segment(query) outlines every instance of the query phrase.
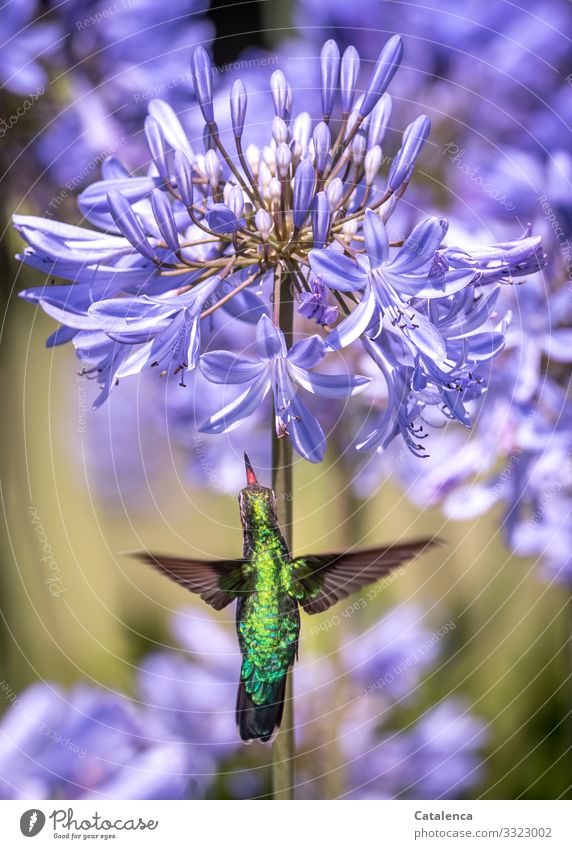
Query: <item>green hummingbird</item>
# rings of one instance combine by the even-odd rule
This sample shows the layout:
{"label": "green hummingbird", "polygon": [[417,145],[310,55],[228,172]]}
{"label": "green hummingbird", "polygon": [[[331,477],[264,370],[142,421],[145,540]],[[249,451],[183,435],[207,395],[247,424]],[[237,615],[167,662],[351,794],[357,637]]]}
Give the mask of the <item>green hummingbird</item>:
{"label": "green hummingbird", "polygon": [[399,565],[422,552],[436,540],[427,538],[401,545],[393,545],[359,551],[292,557],[279,528],[275,492],[259,483],[247,455],[244,454],[247,486],[239,493],[240,515],[244,540],[242,559],[204,561],[142,552],[137,556],[203,599],[217,611],[237,600],[236,625],[242,661],[236,706],[236,721],[243,742],[259,739],[263,742],[271,740],[279,728],[283,712],[287,674],[297,658],[300,626],[300,607],[308,614],[320,613],[351,593],[377,580]]}

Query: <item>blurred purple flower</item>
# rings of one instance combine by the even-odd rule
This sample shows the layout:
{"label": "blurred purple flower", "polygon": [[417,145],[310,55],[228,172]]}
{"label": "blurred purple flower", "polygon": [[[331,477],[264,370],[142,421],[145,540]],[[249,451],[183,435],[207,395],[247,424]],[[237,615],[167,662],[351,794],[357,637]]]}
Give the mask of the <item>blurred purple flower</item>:
{"label": "blurred purple flower", "polygon": [[[482,776],[481,750],[487,738],[485,723],[471,714],[465,704],[455,698],[449,698],[420,717],[410,730],[377,735],[371,731],[368,735],[360,733],[361,746],[357,748],[351,732],[351,718],[343,738],[344,753],[349,760],[350,774],[348,797],[354,799],[402,798],[409,799],[458,799],[477,785]],[[357,721],[362,721],[358,714]]]}
{"label": "blurred purple flower", "polygon": [[18,95],[44,93],[47,78],[44,63],[46,59],[54,54],[61,46],[62,36],[60,28],[42,15],[37,0],[11,0],[2,7],[0,26],[1,49],[0,54],[0,81],[3,87]]}
{"label": "blurred purple flower", "polygon": [[67,694],[52,685],[34,684],[13,700],[10,707],[0,723],[0,797],[17,799],[158,799],[185,798],[190,772],[189,763],[184,747],[172,737],[149,735],[144,711],[135,708],[121,696],[79,684]]}

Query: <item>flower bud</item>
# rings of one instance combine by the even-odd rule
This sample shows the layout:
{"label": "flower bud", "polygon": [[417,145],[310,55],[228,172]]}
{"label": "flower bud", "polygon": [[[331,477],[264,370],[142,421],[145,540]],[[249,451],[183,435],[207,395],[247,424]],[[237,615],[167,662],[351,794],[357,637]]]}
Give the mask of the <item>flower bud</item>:
{"label": "flower bud", "polygon": [[270,233],[274,226],[272,217],[270,215],[265,209],[261,208],[257,210],[255,217],[255,224],[257,229],[264,241],[267,241]]}
{"label": "flower bud", "polygon": [[238,78],[232,85],[230,96],[230,107],[232,124],[234,137],[238,139],[242,136],[247,106],[247,93],[243,82]]}
{"label": "flower bud", "polygon": [[338,82],[340,63],[340,54],[338,46],[334,40],[330,38],[323,46],[320,57],[321,88],[322,113],[325,120],[329,119],[332,113],[336,87]]}
{"label": "flower bud", "polygon": [[287,142],[288,138],[288,128],[285,122],[281,117],[275,116],[272,121],[272,135],[277,145]]}
{"label": "flower bud", "polygon": [[307,217],[313,198],[315,177],[314,168],[309,160],[305,159],[299,164],[294,177],[293,200],[293,223],[296,230],[300,229],[303,225]]}
{"label": "flower bud", "polygon": [[392,36],[385,45],[379,55],[369,84],[359,109],[359,113],[363,118],[370,113],[387,88],[399,65],[403,54],[403,46],[400,36]]}
{"label": "flower bud", "polygon": [[253,144],[249,144],[246,150],[245,155],[246,160],[251,171],[254,177],[256,178],[258,177],[260,161],[260,151],[258,147]]}
{"label": "flower bud", "polygon": [[368,150],[365,156],[364,168],[365,170],[365,181],[368,186],[372,184],[381,167],[382,155],[381,146],[377,145]]}
{"label": "flower bud", "polygon": [[176,225],[171,204],[163,191],[156,189],[151,192],[151,204],[154,218],[160,233],[169,249],[174,252],[179,251],[179,239]]}
{"label": "flower bud", "polygon": [[192,173],[192,166],[187,156],[181,151],[176,151],[174,157],[174,168],[177,187],[183,203],[190,208],[193,204],[194,191]]}
{"label": "flower bud", "polygon": [[396,191],[409,177],[421,150],[429,134],[431,126],[430,119],[425,115],[421,115],[406,128],[404,132],[401,147],[393,161],[389,172],[387,188],[391,191]]}
{"label": "flower bud", "polygon": [[270,86],[273,99],[276,116],[286,120],[288,113],[288,101],[289,97],[288,88],[288,84],[283,72],[278,69],[273,72],[270,79]]}
{"label": "flower bud", "polygon": [[306,156],[307,151],[312,129],[312,122],[310,114],[307,112],[300,112],[294,120],[292,130],[292,136],[295,142],[299,143],[301,150],[300,157]]}
{"label": "flower bud", "polygon": [[283,143],[277,147],[275,157],[278,174],[281,178],[285,178],[288,174],[292,159],[292,153],[287,144]]}
{"label": "flower bud", "polygon": [[206,123],[214,122],[213,97],[213,77],[212,64],[209,55],[203,46],[198,46],[193,52],[191,58],[191,75],[196,98]]}
{"label": "flower bud", "polygon": [[108,193],[107,198],[110,211],[115,224],[121,233],[142,256],[152,261],[157,259],[155,254],[148,241],[140,222],[126,198],[115,189]]}
{"label": "flower bud", "polygon": [[208,150],[205,156],[205,167],[206,175],[210,185],[213,189],[217,189],[222,175],[222,165],[217,153],[213,150]]}
{"label": "flower bud", "polygon": [[324,248],[327,241],[331,218],[331,212],[329,202],[325,192],[318,192],[314,199],[312,207],[312,228],[315,248]]}
{"label": "flower bud", "polygon": [[336,177],[329,182],[326,188],[326,192],[332,213],[335,212],[342,202],[344,192],[343,183],[340,177]]}
{"label": "flower bud", "polygon": [[275,152],[274,148],[266,145],[263,149],[263,161],[266,165],[273,176],[276,171],[276,163]]}
{"label": "flower bud", "polygon": [[358,227],[357,219],[350,219],[345,221],[342,228],[343,235],[348,239],[352,238],[356,235]]}
{"label": "flower bud", "polygon": [[324,122],[320,122],[316,126],[313,133],[313,137],[315,161],[316,170],[321,174],[326,168],[331,146],[331,134],[329,128]]}
{"label": "flower bud", "polygon": [[243,216],[244,208],[244,195],[242,189],[238,186],[232,186],[228,192],[226,199],[226,202],[228,206],[232,211],[237,219],[239,219]]}
{"label": "flower bud", "polygon": [[364,156],[366,148],[366,141],[365,136],[361,133],[357,133],[353,140],[351,148],[352,158],[355,165],[360,165]]}
{"label": "flower bud", "polygon": [[360,68],[360,60],[359,53],[352,44],[346,48],[341,61],[341,70],[340,75],[342,106],[342,111],[344,115],[348,115],[351,110]]}
{"label": "flower bud", "polygon": [[277,178],[273,177],[269,184],[268,189],[268,194],[271,200],[276,203],[279,203],[281,196],[281,192],[282,190],[280,181]]}
{"label": "flower bud", "polygon": [[371,147],[382,143],[392,112],[392,100],[389,94],[385,93],[374,108],[370,115],[368,125],[368,146]]}

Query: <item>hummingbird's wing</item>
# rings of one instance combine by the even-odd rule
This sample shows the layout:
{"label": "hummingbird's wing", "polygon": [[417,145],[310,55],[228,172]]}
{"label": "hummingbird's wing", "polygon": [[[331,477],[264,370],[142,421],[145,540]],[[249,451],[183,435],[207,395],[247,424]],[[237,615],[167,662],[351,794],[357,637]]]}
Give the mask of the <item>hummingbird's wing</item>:
{"label": "hummingbird's wing", "polygon": [[150,565],[190,591],[197,594],[216,610],[222,609],[235,599],[238,595],[247,590],[244,569],[248,566],[248,562],[243,560],[222,560],[204,561],[159,554],[140,552],[134,556]]}
{"label": "hummingbird's wing", "polygon": [[293,581],[293,593],[299,600],[304,610],[311,615],[326,610],[338,601],[366,585],[374,582],[404,562],[411,559],[439,541],[434,538],[427,538],[408,543],[356,551],[305,556],[294,560]]}

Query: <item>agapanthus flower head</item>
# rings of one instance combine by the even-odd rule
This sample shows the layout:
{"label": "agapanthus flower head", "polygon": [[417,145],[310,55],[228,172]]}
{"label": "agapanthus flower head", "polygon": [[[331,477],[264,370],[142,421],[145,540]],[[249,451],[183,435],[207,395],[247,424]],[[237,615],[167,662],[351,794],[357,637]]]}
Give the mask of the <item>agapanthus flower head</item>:
{"label": "agapanthus flower head", "polygon": [[[231,126],[234,149],[227,148],[217,122],[222,106],[214,97],[212,64],[206,48],[196,48],[191,59],[192,78],[204,126],[202,152],[192,146],[172,108],[161,100],[151,100],[145,131],[152,161],[146,175],[132,176],[115,160],[105,162],[103,178],[80,195],[80,208],[95,230],[19,216],[15,224],[29,244],[23,261],[74,284],[68,288],[28,290],[23,296],[38,303],[63,325],[51,344],[71,340],[101,386],[100,404],[120,379],[154,366],[158,374],[186,374],[202,363],[202,373],[215,383],[248,383],[247,389],[209,418],[205,428],[219,434],[244,422],[272,389],[276,432],[280,437],[289,436],[303,457],[318,462],[325,453],[325,432],[300,398],[300,389],[331,398],[349,397],[368,383],[357,374],[363,343],[372,357],[388,385],[387,427],[361,444],[384,447],[388,433],[409,433],[409,423],[428,405],[441,404],[446,414],[469,424],[464,402],[473,392],[471,375],[479,361],[493,357],[502,346],[506,327],[481,306],[483,289],[538,266],[542,251],[534,237],[472,250],[445,243],[448,222],[435,216],[419,223],[406,238],[393,239],[390,219],[406,190],[431,126],[423,114],[409,125],[385,178],[379,173],[383,160],[380,144],[392,110],[387,88],[401,61],[403,42],[395,35],[383,47],[363,92],[358,91],[359,54],[348,46],[342,58],[335,41],[326,42],[320,56],[322,115],[315,123],[306,111],[295,113],[295,93],[283,71],[275,70],[269,83],[274,110],[265,146],[248,144],[248,92],[240,79],[232,87],[221,126]],[[239,350],[218,352],[211,318],[215,312],[227,321],[256,324],[256,361]],[[328,352],[342,350],[342,375],[313,371]]]}

